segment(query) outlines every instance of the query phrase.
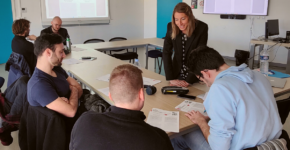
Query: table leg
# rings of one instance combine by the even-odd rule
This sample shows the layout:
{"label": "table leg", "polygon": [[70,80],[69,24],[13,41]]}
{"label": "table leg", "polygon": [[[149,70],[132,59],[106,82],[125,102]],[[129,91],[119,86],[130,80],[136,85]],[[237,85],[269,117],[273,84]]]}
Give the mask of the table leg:
{"label": "table leg", "polygon": [[249,67],[251,69],[253,69],[254,59],[255,53],[255,49],[256,45],[255,44],[251,46],[250,54]]}
{"label": "table leg", "polygon": [[290,50],[289,52],[290,48],[289,50],[287,47],[288,51],[287,63],[286,66],[287,64],[286,69],[286,73],[289,74],[290,74]]}
{"label": "table leg", "polygon": [[146,46],[146,64],[145,69],[148,69],[148,43]]}

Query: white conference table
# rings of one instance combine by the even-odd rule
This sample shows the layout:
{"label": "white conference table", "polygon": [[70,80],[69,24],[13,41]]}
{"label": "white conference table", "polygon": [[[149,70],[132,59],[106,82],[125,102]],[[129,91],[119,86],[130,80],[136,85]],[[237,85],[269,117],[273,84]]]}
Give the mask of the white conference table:
{"label": "white conference table", "polygon": [[[97,57],[97,59],[92,61],[83,61],[83,63],[70,65],[64,64],[62,66],[65,70],[69,72],[72,76],[98,94],[105,100],[112,105],[115,105],[109,98],[109,97],[102,93],[98,91],[98,89],[105,88],[109,86],[109,82],[97,80],[97,78],[111,73],[111,72],[116,66],[124,64],[128,64],[128,63],[117,59],[103,53],[95,50],[89,47],[85,44],[81,44],[76,47],[87,49],[85,51],[81,51],[77,52],[73,51],[65,59],[73,58],[78,59],[85,56]],[[177,105],[184,101],[184,99],[177,98],[177,95],[165,95],[161,93],[161,88],[165,86],[169,86],[169,82],[165,78],[165,77],[149,70],[142,68],[143,73],[142,76],[158,80],[161,80],[161,83],[156,84],[157,92],[153,95],[149,95],[145,94],[145,102],[144,106],[142,110],[147,117],[152,108],[157,108],[170,111],[177,111],[175,108]],[[185,113],[180,111],[180,118],[179,125],[180,131],[177,133],[167,132],[171,139],[177,136],[192,131],[190,130],[197,126],[188,119],[186,118]],[[192,86],[189,88],[190,90],[189,94],[197,96],[204,93],[204,91],[197,89]],[[196,102],[201,102],[203,101],[197,97]]]}
{"label": "white conference table", "polygon": [[[72,58],[79,59],[86,56],[95,57],[98,59],[92,61],[84,60],[83,63],[71,65],[63,64],[62,66],[65,70],[69,72],[82,83],[101,96],[105,100],[112,105],[115,104],[109,99],[110,98],[97,90],[99,89],[108,87],[109,83],[104,81],[97,80],[97,78],[111,73],[111,72],[116,66],[129,63],[119,60],[101,52],[95,50],[96,44],[79,44],[77,45],[73,45],[79,48],[87,49],[79,52],[74,51],[65,58],[66,59]],[[158,80],[161,80],[161,83],[156,84],[157,91],[154,95],[148,96],[150,95],[145,94],[145,104],[142,110],[147,117],[152,108],[157,108],[172,111],[176,111],[175,107],[179,104],[185,100],[183,99],[177,98],[176,95],[165,95],[161,93],[161,88],[165,86],[169,86],[169,82],[165,78],[165,77],[156,73],[143,68],[143,76],[146,77]],[[179,133],[175,133],[169,132],[168,135],[172,138],[189,132],[197,126],[185,117],[185,113],[180,111],[180,120],[179,125],[180,129]],[[188,94],[197,96],[206,92],[210,89],[203,85],[197,83],[188,88],[191,90]],[[274,97],[290,92],[290,80],[288,77],[286,85],[283,89],[273,88]],[[132,40],[130,43],[129,39],[126,44],[118,43],[119,48],[124,45],[129,46],[129,45],[136,46],[136,42],[142,45],[142,40]],[[148,44],[149,39],[144,39],[143,44],[147,44],[147,46],[154,45],[158,45],[158,43]],[[204,101],[198,98],[195,100],[198,102],[202,102]],[[104,42],[102,47],[104,48],[108,42]],[[106,47],[108,48],[113,46],[111,45]],[[153,39],[152,41],[157,41]]]}
{"label": "white conference table", "polygon": [[[89,48],[101,51],[107,51],[112,50],[125,49],[141,47],[146,47],[146,64],[145,69],[148,69],[148,47],[153,47],[162,49],[163,47],[164,39],[156,38],[148,38],[144,39],[128,40],[120,41],[108,42],[92,43],[84,44],[88,47],[86,48]],[[77,46],[79,45],[75,45],[73,46]]]}

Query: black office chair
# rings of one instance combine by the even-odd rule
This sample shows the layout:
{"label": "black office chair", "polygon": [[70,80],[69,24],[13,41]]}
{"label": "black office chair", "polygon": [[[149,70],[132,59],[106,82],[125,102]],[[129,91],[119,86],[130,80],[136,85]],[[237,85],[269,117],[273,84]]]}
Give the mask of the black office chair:
{"label": "black office chair", "polygon": [[[118,54],[111,54],[112,51],[115,52],[122,51],[126,49],[119,49],[115,50],[110,50],[110,54],[111,56],[116,58],[118,59],[125,60],[129,60],[130,64],[132,59],[134,64],[136,58],[137,60],[138,58],[137,50],[135,53],[134,49],[133,47],[133,52],[129,52],[127,48],[126,51],[127,49],[127,52],[126,53]],[[110,38],[109,42],[118,41],[128,40],[126,38],[122,37],[115,37],[111,39]]]}
{"label": "black office chair", "polygon": [[89,39],[85,41],[84,44],[93,43],[105,42],[105,40],[101,39]]}
{"label": "black office chair", "polygon": [[1,94],[1,89],[5,81],[6,80],[2,77],[0,77],[0,92]]}
{"label": "black office chair", "polygon": [[[105,42],[105,40],[101,39],[89,39],[85,41],[84,40],[84,44],[92,43],[96,43]],[[106,55],[106,51],[102,51],[105,53]]]}
{"label": "black office chair", "polygon": [[[161,73],[163,59],[162,61],[162,49],[154,49],[156,50],[152,50],[148,51],[148,57],[153,58],[155,59],[154,66],[154,70],[156,73],[156,60],[158,64],[159,74]],[[161,58],[161,61],[159,65],[159,62],[159,58]],[[165,37],[164,37],[161,39],[165,39]]]}
{"label": "black office chair", "polygon": [[[163,63],[162,58],[162,53],[161,49],[154,49],[156,50],[152,50],[148,51],[148,57],[156,59],[155,60],[154,65],[154,69],[156,73],[156,60],[158,64],[159,73],[160,75],[162,67],[162,61]],[[161,58],[161,62],[159,64],[159,58]]]}
{"label": "black office chair", "polygon": [[[126,38],[122,37],[115,37],[113,38],[112,38],[108,41],[111,42],[115,41],[119,41],[128,40]],[[120,49],[116,50],[110,50],[110,55],[112,51],[113,51],[117,52],[122,51],[126,49]],[[127,52],[129,52],[128,49],[127,50],[126,48]]]}

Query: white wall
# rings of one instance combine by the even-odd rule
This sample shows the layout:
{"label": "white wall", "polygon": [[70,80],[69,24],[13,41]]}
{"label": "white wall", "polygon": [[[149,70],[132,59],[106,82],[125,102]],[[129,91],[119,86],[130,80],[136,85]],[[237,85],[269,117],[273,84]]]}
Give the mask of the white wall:
{"label": "white wall", "polygon": [[156,37],[157,33],[157,0],[144,0],[144,38],[151,38]]}
{"label": "white wall", "polygon": [[[219,15],[202,14],[203,9],[197,9],[192,11],[195,17],[207,23],[209,27],[209,34],[208,45],[214,48],[220,52],[224,56],[229,56],[233,57],[234,55],[235,49],[249,50],[250,34],[250,29],[251,25],[249,16],[247,16],[246,20],[242,20],[220,19]],[[290,31],[290,16],[289,18],[290,10],[289,8],[290,4],[290,0],[270,0],[268,16],[264,18],[258,18],[258,16],[254,16],[254,33],[255,37],[259,36],[264,35],[265,24],[266,20],[273,19],[279,19],[279,25],[280,35],[278,36],[285,37],[286,35],[286,31]],[[280,47],[277,53],[277,56],[273,62],[279,63],[286,64],[288,51],[284,47]],[[277,46],[273,48],[275,49],[271,51],[270,61],[274,59],[275,54]],[[182,0],[190,5],[191,0]]]}
{"label": "white wall", "polygon": [[[104,25],[93,25],[71,26],[64,26],[68,31],[72,40],[73,44],[78,44],[82,43],[86,40],[92,38],[99,38],[103,39],[107,41],[111,38],[119,36],[124,37],[128,39],[139,39],[144,38],[144,0],[110,0],[110,11],[111,19],[110,24]],[[39,36],[40,32],[43,28],[41,22],[40,0],[21,0],[21,6],[27,8],[27,13],[22,13],[22,17],[24,17],[31,22],[30,33]],[[20,7],[17,7],[16,13],[19,11]],[[14,2],[14,0],[11,1]]]}

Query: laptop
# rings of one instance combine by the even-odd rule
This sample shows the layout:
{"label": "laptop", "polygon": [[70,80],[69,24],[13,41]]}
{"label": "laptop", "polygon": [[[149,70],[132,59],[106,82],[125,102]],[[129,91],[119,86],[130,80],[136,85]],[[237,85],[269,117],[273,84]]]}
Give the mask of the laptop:
{"label": "laptop", "polygon": [[285,85],[287,81],[288,80],[284,79],[272,77],[267,76],[266,78],[270,81],[272,87],[280,88],[284,88]]}

